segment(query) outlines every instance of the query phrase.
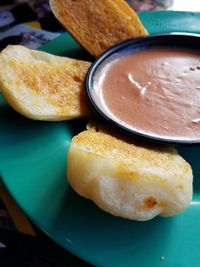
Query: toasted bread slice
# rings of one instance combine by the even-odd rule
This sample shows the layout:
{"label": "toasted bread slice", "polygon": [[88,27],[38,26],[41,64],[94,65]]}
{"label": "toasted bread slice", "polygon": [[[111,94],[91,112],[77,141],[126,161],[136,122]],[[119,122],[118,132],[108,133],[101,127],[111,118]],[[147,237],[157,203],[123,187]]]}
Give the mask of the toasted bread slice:
{"label": "toasted bread slice", "polygon": [[0,53],[0,87],[5,98],[12,108],[26,117],[37,120],[49,120],[56,121],[73,119],[88,116],[90,111],[85,94],[84,83],[85,76],[91,63],[63,57],[60,57],[43,52],[31,50],[22,46],[9,46]]}
{"label": "toasted bread slice", "polygon": [[123,0],[83,0],[79,1],[67,0],[50,0],[51,7],[53,12],[56,17],[78,42],[95,57],[99,56],[104,51],[114,45],[128,39],[147,35],[147,32],[136,14],[130,6]]}
{"label": "toasted bread slice", "polygon": [[165,216],[172,216],[184,210],[190,203],[192,196],[192,171],[190,166],[177,152],[174,148],[146,146],[142,146],[120,135],[101,127],[90,127],[89,129],[81,133],[73,138],[68,154],[67,161],[67,174],[68,180],[73,189],[79,194],[91,200],[104,210],[114,215],[126,218],[143,221],[151,219],[158,215]]}

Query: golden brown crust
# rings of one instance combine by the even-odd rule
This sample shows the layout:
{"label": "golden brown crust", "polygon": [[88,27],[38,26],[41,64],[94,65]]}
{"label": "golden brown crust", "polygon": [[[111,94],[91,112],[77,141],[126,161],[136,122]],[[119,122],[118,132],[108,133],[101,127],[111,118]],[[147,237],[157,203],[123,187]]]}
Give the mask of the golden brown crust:
{"label": "golden brown crust", "polygon": [[21,46],[8,46],[0,55],[0,64],[5,67],[0,69],[0,85],[4,95],[9,104],[17,111],[30,118],[42,120],[63,120],[82,117],[91,114],[85,94],[84,85],[85,76],[91,63],[62,57],[59,57],[42,52],[31,50]]}
{"label": "golden brown crust", "polygon": [[134,11],[128,6],[128,4],[121,0],[114,1],[114,0],[106,1],[108,0],[84,0],[80,1],[64,0],[50,0],[51,6],[54,13],[57,18],[79,43],[95,57],[99,56],[103,51],[120,42],[128,39],[146,35],[147,32]]}
{"label": "golden brown crust", "polygon": [[[124,136],[115,133],[109,129],[103,127],[97,130],[92,129],[85,131],[74,137],[73,141],[78,145],[85,144],[85,146],[97,154],[100,154],[102,157],[115,158],[117,153],[119,158],[121,154],[124,160],[128,164],[133,160],[132,164],[137,164],[137,162],[141,163],[144,166],[152,166],[156,167],[165,168],[167,172],[171,167],[173,163],[174,157],[178,154],[174,148],[170,147],[154,146],[154,147],[146,145],[147,146],[139,146],[136,141],[131,141]],[[187,164],[184,166],[188,169],[184,170],[187,171],[191,167]],[[125,165],[120,167],[125,169]],[[110,149],[112,145],[112,150]]]}

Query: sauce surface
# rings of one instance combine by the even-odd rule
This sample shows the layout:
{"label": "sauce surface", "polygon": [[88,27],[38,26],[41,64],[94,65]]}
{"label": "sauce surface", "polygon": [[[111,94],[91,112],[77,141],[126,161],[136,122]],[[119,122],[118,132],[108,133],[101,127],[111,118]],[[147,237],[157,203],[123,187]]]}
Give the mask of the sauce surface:
{"label": "sauce surface", "polygon": [[121,124],[133,130],[158,137],[183,140],[200,140],[200,52],[196,50],[192,50],[181,48],[167,48],[157,48],[140,51],[133,53],[130,52],[123,55],[115,56],[109,60],[101,67],[100,72],[94,79],[94,96],[101,110],[105,113],[112,119]]}

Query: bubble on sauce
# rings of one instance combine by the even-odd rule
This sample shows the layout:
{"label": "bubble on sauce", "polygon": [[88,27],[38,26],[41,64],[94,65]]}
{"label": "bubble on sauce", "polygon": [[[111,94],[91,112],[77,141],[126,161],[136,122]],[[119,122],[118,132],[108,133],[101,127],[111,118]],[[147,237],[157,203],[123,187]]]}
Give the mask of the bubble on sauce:
{"label": "bubble on sauce", "polygon": [[197,119],[193,119],[192,122],[195,123],[200,123],[200,118],[195,118]]}

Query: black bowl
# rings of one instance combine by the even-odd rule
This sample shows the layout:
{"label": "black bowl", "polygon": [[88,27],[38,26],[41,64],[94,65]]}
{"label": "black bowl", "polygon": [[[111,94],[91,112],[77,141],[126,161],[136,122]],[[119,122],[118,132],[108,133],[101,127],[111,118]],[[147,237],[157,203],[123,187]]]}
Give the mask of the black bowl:
{"label": "black bowl", "polygon": [[200,136],[198,140],[181,140],[155,136],[138,132],[123,125],[116,121],[101,110],[94,96],[93,92],[94,92],[93,88],[94,78],[98,72],[100,68],[101,64],[115,53],[123,53],[127,51],[135,52],[141,50],[157,47],[173,47],[194,49],[199,50],[200,46],[200,35],[196,34],[180,33],[167,33],[169,34],[150,35],[145,37],[132,39],[123,42],[119,44],[114,46],[106,51],[96,59],[89,69],[86,78],[86,94],[89,100],[89,102],[95,111],[100,117],[124,132],[128,134],[137,138],[143,139],[147,141],[170,145],[170,144],[177,145],[200,145]]}

